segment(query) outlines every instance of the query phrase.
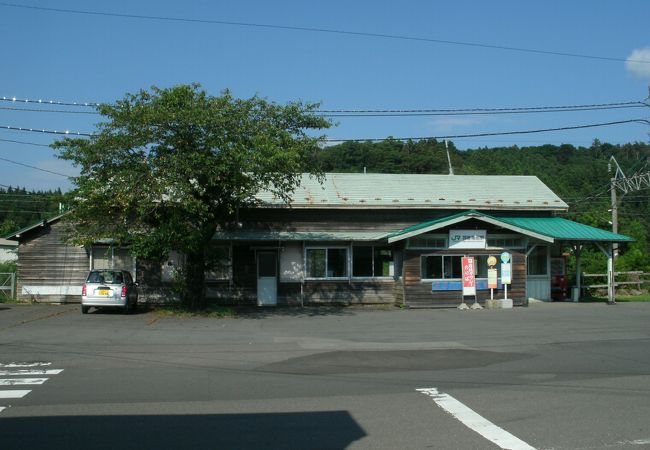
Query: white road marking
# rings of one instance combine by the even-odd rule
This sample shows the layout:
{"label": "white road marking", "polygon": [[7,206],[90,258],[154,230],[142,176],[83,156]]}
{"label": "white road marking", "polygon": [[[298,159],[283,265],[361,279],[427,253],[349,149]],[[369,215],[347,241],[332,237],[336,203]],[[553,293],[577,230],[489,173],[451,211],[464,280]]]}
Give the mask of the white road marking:
{"label": "white road marking", "polygon": [[10,376],[14,375],[16,376],[39,375],[56,375],[62,372],[64,369],[52,369],[48,370],[44,369],[20,369],[18,370],[0,370],[0,376]]}
{"label": "white road marking", "polygon": [[31,392],[31,390],[0,390],[0,398],[21,398]]}
{"label": "white road marking", "polygon": [[617,442],[617,444],[624,445],[646,445],[650,444],[650,438],[648,439],[640,439],[629,441],[623,441]]}
{"label": "white road marking", "polygon": [[34,362],[30,363],[14,363],[4,364],[0,363],[0,367],[10,368],[29,367],[49,366],[53,363],[49,362]]}
{"label": "white road marking", "polygon": [[424,388],[415,390],[432,398],[437,405],[457,419],[469,428],[503,449],[516,450],[535,450],[533,447],[503,429],[492,423],[453,397],[445,393],[439,392],[437,388]]}
{"label": "white road marking", "polygon": [[0,386],[24,385],[39,385],[44,383],[49,378],[4,378],[0,380]]}
{"label": "white road marking", "polygon": [[[9,363],[0,363],[0,375],[13,377],[11,378],[0,378],[0,387],[5,386],[32,385],[43,385],[49,378],[43,377],[33,378],[24,376],[33,375],[56,375],[61,373],[64,369],[54,369],[40,368],[51,366],[52,362],[13,362]],[[4,390],[0,389],[0,399],[15,399],[24,397],[32,391],[30,390]],[[5,404],[5,406],[0,406],[0,413],[12,405]]]}

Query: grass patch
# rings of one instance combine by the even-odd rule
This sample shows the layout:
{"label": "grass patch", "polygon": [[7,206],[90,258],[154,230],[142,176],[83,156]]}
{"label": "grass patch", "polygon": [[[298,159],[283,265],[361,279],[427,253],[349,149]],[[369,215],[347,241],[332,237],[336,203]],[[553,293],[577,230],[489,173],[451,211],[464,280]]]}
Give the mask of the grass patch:
{"label": "grass patch", "polygon": [[[650,293],[647,292],[636,295],[615,295],[616,302],[650,302]],[[581,298],[580,302],[608,302],[608,296],[586,296]]]}
{"label": "grass patch", "polygon": [[209,305],[206,309],[197,311],[188,309],[186,307],[179,305],[164,305],[162,306],[155,306],[154,313],[159,317],[202,317],[219,318],[236,317],[237,313],[236,309],[231,307],[215,305]]}
{"label": "grass patch", "polygon": [[[650,302],[650,294],[646,293],[647,294],[635,295],[617,295],[616,297],[616,301],[619,302]],[[605,300],[607,300],[606,297]]]}

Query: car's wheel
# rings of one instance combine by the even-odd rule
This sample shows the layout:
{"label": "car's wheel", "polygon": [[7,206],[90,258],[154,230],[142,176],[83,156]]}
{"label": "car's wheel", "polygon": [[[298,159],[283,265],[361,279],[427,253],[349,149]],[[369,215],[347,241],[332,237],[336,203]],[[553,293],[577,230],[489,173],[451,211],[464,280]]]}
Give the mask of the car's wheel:
{"label": "car's wheel", "polygon": [[130,314],[130,313],[132,310],[131,303],[127,300],[123,309],[123,313],[126,314]]}
{"label": "car's wheel", "polygon": [[132,305],[131,308],[132,312],[133,312],[137,311],[138,305],[137,299]]}
{"label": "car's wheel", "polygon": [[88,306],[82,305],[81,308],[82,314],[87,314],[89,311],[90,307]]}

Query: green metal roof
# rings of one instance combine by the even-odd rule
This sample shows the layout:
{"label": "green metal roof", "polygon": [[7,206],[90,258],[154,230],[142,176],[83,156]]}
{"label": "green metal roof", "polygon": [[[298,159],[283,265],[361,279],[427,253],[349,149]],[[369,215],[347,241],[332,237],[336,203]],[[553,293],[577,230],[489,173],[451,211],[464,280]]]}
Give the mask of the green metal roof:
{"label": "green metal roof", "polygon": [[621,242],[629,242],[634,240],[633,238],[623,235],[600,229],[559,217],[501,217],[496,219],[522,229],[531,231],[551,237],[557,240],[588,241]]}
{"label": "green metal roof", "polygon": [[472,210],[461,213],[425,222],[391,233],[388,237],[388,242],[393,242],[442,228],[471,219],[476,219],[545,241],[552,242],[565,240],[572,241],[625,242],[634,241],[630,237],[586,225],[559,217],[496,217]]}
{"label": "green metal roof", "polygon": [[[370,209],[374,208],[391,209],[418,208],[422,209],[491,210],[528,210],[565,211],[569,206],[535,176],[454,175],[424,174],[326,173],[322,181],[303,173],[300,184],[291,195],[290,206],[296,208],[359,208]],[[260,192],[257,196],[262,205],[270,207],[285,207],[284,203],[269,192]]]}
{"label": "green metal roof", "polygon": [[229,230],[215,233],[213,240],[255,241],[377,241],[386,238],[390,234],[386,232],[368,231],[286,231],[261,230]]}
{"label": "green metal roof", "polygon": [[21,235],[30,231],[37,228],[46,226],[52,223],[58,221],[62,217],[67,214],[67,212],[58,215],[49,219],[43,219],[39,221],[32,225],[23,228],[17,231],[8,234],[3,237],[6,239],[13,239],[17,238]]}

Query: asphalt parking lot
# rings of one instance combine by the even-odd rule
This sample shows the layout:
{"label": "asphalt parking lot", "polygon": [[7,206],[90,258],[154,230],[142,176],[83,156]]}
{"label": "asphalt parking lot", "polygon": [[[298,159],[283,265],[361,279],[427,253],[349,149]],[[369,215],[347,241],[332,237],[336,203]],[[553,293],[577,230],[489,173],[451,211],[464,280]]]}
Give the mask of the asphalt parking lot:
{"label": "asphalt parking lot", "polygon": [[[0,378],[7,380],[0,388],[0,432],[10,448],[517,448],[573,449],[650,448],[650,304],[590,304],[552,303],[508,310],[459,311],[455,310],[363,310],[351,308],[252,309],[236,318],[167,317],[148,310],[129,315],[105,312],[82,315],[78,305],[0,305]],[[46,380],[37,385],[16,386],[17,379]]]}

